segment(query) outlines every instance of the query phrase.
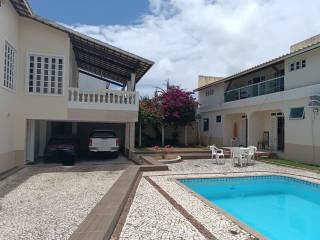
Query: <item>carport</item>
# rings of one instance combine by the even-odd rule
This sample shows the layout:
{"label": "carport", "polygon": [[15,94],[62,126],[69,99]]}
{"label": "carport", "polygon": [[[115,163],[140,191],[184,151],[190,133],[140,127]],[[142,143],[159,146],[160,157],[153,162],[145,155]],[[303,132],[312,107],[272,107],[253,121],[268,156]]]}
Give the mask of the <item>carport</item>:
{"label": "carport", "polygon": [[[93,130],[100,130],[102,129],[115,131],[116,137],[120,139],[120,153],[124,153],[124,145],[126,140],[125,133],[125,123],[113,123],[91,122],[82,122],[60,121],[34,120],[27,120],[27,162],[35,163],[44,162],[44,155],[46,147],[51,138],[66,136],[64,137],[72,137],[77,140],[78,151],[78,157],[77,161],[89,161],[97,158],[88,155],[88,147],[89,137]],[[109,155],[100,155],[99,160],[110,159]]]}

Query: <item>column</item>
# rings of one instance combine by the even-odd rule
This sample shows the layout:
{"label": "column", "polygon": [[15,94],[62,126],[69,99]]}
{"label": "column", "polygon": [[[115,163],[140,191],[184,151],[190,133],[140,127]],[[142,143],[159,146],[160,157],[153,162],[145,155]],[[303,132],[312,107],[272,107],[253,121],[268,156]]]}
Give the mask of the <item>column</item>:
{"label": "column", "polygon": [[132,152],[135,148],[135,123],[133,122],[128,122],[130,123],[126,123],[125,130],[125,153],[130,159],[131,157],[131,150]]}
{"label": "column", "polygon": [[42,156],[43,158],[45,149],[47,142],[47,121],[40,121],[39,124],[39,149],[38,153],[41,158]]}
{"label": "column", "polygon": [[131,73],[131,78],[129,82],[128,80],[127,87],[127,91],[135,91],[136,74],[135,73]]}
{"label": "column", "polygon": [[254,143],[254,138],[253,133],[254,135],[254,130],[255,126],[254,128],[253,114],[252,112],[248,112],[246,113],[247,117],[247,145],[250,146],[252,145],[255,146],[258,144],[256,143]]}
{"label": "column", "polygon": [[35,120],[27,120],[27,130],[26,153],[26,161],[33,162],[34,162],[35,140]]}

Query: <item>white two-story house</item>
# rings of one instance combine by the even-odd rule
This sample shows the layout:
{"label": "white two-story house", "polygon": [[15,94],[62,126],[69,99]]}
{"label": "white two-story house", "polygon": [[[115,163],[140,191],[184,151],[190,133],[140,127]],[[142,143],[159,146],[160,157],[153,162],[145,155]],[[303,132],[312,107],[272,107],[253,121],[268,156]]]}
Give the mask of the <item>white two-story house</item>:
{"label": "white two-story house", "polygon": [[214,144],[228,146],[243,146],[254,145],[260,149],[277,153],[281,157],[294,160],[320,164],[320,118],[319,114],[320,100],[320,36],[316,36],[291,46],[289,53],[225,78],[199,76],[199,85],[197,89],[200,104],[199,111],[201,118],[201,140],[203,144]]}
{"label": "white two-story house", "polygon": [[[127,153],[134,148],[135,123],[138,119],[139,95],[135,90],[135,86],[153,64],[153,62],[79,33],[60,25],[48,21],[35,15],[26,0],[0,0],[0,129],[0,173],[28,162],[32,162],[42,156],[47,142],[55,134],[70,134],[79,136],[84,149],[87,145],[87,138],[90,131],[95,128],[104,128],[113,129],[121,136],[123,147]],[[97,87],[84,88],[81,79],[88,85]],[[94,84],[98,81],[104,84]]]}

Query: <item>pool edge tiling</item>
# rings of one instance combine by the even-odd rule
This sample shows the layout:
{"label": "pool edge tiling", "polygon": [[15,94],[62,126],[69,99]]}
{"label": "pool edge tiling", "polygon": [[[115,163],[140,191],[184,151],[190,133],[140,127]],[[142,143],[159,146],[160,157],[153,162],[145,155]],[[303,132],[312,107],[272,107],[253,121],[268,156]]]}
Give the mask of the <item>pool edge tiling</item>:
{"label": "pool edge tiling", "polygon": [[[295,214],[295,206],[297,199],[301,199],[300,207],[307,207],[303,212],[315,214],[314,212],[319,212],[319,202],[314,202],[318,195],[310,195],[310,193],[320,195],[315,190],[320,188],[319,179],[312,178],[306,179],[306,176],[302,176],[273,173],[274,174],[259,175],[227,176],[201,177],[193,178],[184,177],[172,178],[176,183],[212,208],[221,213],[243,229],[254,236],[259,239],[305,239],[303,238],[312,239],[316,236],[315,226],[310,222],[304,222],[310,229],[304,231],[304,227],[297,228],[291,224],[294,218],[290,217],[286,219],[279,220],[279,224],[275,223],[275,226],[282,226],[280,229],[286,229],[289,231],[280,231],[275,228],[270,231],[270,227],[264,219],[268,216],[274,219],[278,219],[275,213],[281,214],[281,216],[291,215],[296,217],[295,221],[306,218],[311,220],[314,215],[299,214]],[[267,204],[260,213],[259,209],[261,206],[255,199],[257,197],[266,199]],[[240,207],[244,204],[239,205],[234,202],[239,200],[249,202],[253,208]],[[277,207],[271,203],[275,196],[277,204],[281,204]],[[311,207],[309,201],[318,206],[318,208]],[[251,212],[249,209],[255,209],[255,205],[260,206]],[[287,233],[283,236],[283,232],[291,232],[291,236]],[[293,184],[298,184],[297,186],[289,187]],[[254,212],[258,213],[258,219],[256,214],[251,214]],[[212,186],[217,186],[214,191]],[[270,206],[272,207],[270,210],[266,211]],[[245,213],[242,209],[248,209]],[[294,204],[291,203],[295,199]],[[280,199],[282,203],[279,203]]]}
{"label": "pool edge tiling", "polygon": [[[190,160],[174,165],[170,171],[162,172],[145,172],[142,179],[145,181],[147,176],[160,187],[159,188],[163,191],[197,221],[201,225],[211,233],[217,240],[249,240],[256,239],[264,240],[266,238],[248,228],[245,227],[218,209],[214,208],[212,204],[183,185],[179,183],[177,179],[213,178],[259,176],[268,176],[272,175],[292,177],[313,183],[320,184],[320,175],[317,173],[277,166],[258,162],[254,167],[240,169],[231,167],[231,163],[227,162],[224,166],[214,164],[209,160]],[[137,221],[150,221],[150,216],[148,211],[153,211],[151,207],[147,212],[143,208],[143,206],[156,204],[157,197],[160,193],[149,183],[148,188],[153,188],[154,196],[150,196],[141,189],[136,194],[142,199],[147,198],[152,200],[148,203],[136,201],[131,208],[136,209],[140,203],[142,207],[139,212],[135,211],[130,212],[131,217],[126,219],[124,229],[139,232],[142,239],[163,239],[156,235],[150,236],[150,230],[143,225],[137,227]],[[179,232],[175,232],[175,226],[170,227],[170,223],[161,220],[162,224],[167,225],[164,227],[159,225],[152,226],[153,233],[160,232],[165,228],[168,232],[165,239],[177,239]],[[160,205],[169,204],[173,207],[173,211],[178,212],[183,216],[166,198],[162,198],[166,201]],[[190,220],[183,217],[182,222],[186,220],[190,222]],[[131,228],[132,224],[136,225],[135,229]],[[211,239],[206,237],[201,234],[204,239]],[[120,240],[128,239],[122,236]],[[195,169],[195,165],[200,166]],[[196,229],[200,232],[196,226]]]}
{"label": "pool edge tiling", "polygon": [[[212,179],[212,177],[208,178],[194,178],[190,179],[186,178],[174,178],[173,180],[179,185],[191,194],[192,194],[201,201],[208,205],[208,206],[212,208],[219,213],[223,215],[228,219],[245,231],[250,234],[255,238],[261,240],[267,240],[267,238],[260,233],[249,226],[243,223],[235,217],[227,212],[227,211],[215,204],[211,202],[207,199],[198,193],[194,191],[179,180],[183,180],[188,179],[188,180],[205,179]],[[233,176],[229,177],[216,177],[217,179],[220,178],[238,178],[236,177]],[[240,176],[243,177],[249,177],[247,176]]]}

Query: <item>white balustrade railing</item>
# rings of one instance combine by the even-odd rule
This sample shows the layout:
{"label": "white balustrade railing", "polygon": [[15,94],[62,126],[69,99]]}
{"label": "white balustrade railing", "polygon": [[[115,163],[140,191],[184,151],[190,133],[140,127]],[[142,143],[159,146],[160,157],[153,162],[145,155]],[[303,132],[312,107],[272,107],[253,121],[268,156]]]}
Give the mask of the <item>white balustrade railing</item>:
{"label": "white balustrade railing", "polygon": [[86,90],[75,88],[69,88],[68,93],[68,101],[74,106],[78,106],[80,107],[82,103],[84,107],[85,106],[105,106],[105,107],[109,106],[118,107],[124,106],[131,107],[129,106],[137,107],[139,103],[139,99],[138,92],[125,91],[115,90],[104,89],[94,90]]}

